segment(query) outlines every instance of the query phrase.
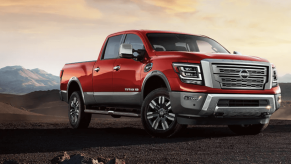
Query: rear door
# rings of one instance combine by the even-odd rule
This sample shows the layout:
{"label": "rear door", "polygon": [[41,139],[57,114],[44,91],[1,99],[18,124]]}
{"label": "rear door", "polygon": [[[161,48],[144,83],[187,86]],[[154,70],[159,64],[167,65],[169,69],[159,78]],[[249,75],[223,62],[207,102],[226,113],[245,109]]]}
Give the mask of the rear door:
{"label": "rear door", "polygon": [[113,70],[113,66],[115,62],[118,57],[119,49],[121,42],[122,36],[124,35],[116,35],[118,36],[113,36],[109,38],[108,39],[105,47],[104,48],[103,53],[100,59],[101,60],[98,60],[94,66],[93,71],[93,79],[94,97],[97,104],[108,104],[112,103],[112,94],[113,90],[112,86]]}
{"label": "rear door", "polygon": [[[141,78],[140,76],[141,72],[141,68],[143,64],[142,62],[131,59],[121,58],[117,58],[114,64],[114,67],[119,67],[119,69],[113,70],[113,86],[114,96],[113,94],[114,103],[120,105],[140,105],[141,87]],[[124,43],[131,44],[134,50],[143,49],[144,49],[144,45],[141,39],[138,35],[134,34],[127,34],[125,37]],[[139,54],[135,51],[132,55],[136,56]]]}

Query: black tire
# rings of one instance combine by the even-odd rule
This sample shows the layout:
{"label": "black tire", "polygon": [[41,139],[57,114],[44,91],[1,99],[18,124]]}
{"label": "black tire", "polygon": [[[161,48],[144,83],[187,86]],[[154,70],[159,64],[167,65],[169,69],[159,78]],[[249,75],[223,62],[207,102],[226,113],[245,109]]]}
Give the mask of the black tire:
{"label": "black tire", "polygon": [[121,116],[119,115],[111,115],[111,117],[116,118],[121,118]]}
{"label": "black tire", "polygon": [[252,125],[228,125],[229,129],[233,132],[239,135],[255,135],[260,133],[269,125],[267,124],[254,124]]}
{"label": "black tire", "polygon": [[69,107],[68,111],[69,121],[71,125],[74,129],[83,129],[88,127],[90,123],[92,114],[86,113],[84,112],[85,108],[85,107],[80,91],[76,91],[72,93],[69,100]]}
{"label": "black tire", "polygon": [[158,88],[149,93],[144,100],[142,105],[141,114],[141,118],[144,129],[151,135],[155,137],[168,137],[172,136],[181,130],[187,127],[187,125],[181,125],[177,123],[177,119],[171,108],[169,94],[166,88]]}

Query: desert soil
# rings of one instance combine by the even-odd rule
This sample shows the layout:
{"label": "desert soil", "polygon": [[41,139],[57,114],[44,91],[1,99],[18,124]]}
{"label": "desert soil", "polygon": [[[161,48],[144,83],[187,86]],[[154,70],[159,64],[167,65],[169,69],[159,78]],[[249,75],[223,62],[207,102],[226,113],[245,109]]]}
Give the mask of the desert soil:
{"label": "desert soil", "polygon": [[151,138],[143,129],[139,119],[105,119],[107,118],[94,119],[90,125],[89,129],[79,130],[73,130],[65,118],[56,122],[43,119],[42,123],[34,120],[26,121],[0,123],[0,163],[9,160],[13,160],[22,163],[50,163],[53,158],[61,154],[65,151],[69,154],[83,154],[86,156],[97,159],[102,157],[111,159],[116,157],[121,159],[125,159],[126,163],[290,163],[291,159],[291,121],[283,120],[271,120],[270,124],[266,130],[262,133],[257,135],[243,136],[238,136],[233,133],[225,126],[191,126],[173,138]]}
{"label": "desert soil", "polygon": [[172,138],[154,138],[150,136],[143,130],[140,119],[123,117],[118,119],[114,119],[109,116],[95,115],[88,129],[80,130],[73,130],[68,123],[67,112],[67,104],[58,100],[58,91],[49,91],[35,92],[25,95],[16,95],[0,94],[0,164],[8,162],[4,161],[15,161],[18,163],[51,163],[52,159],[67,152],[69,155],[82,154],[88,158],[108,160],[115,158],[124,159],[127,164],[136,163],[227,163],[291,163],[291,95],[291,84],[282,85],[283,105],[273,116],[267,129],[262,133],[257,135],[239,136],[230,131],[226,126],[189,126],[188,128]]}

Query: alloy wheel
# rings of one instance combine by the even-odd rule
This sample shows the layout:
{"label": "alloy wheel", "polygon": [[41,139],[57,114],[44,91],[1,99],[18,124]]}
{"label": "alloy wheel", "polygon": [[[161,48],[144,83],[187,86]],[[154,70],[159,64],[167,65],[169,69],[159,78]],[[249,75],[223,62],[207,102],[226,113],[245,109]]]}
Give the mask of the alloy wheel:
{"label": "alloy wheel", "polygon": [[147,115],[146,117],[152,128],[156,130],[161,130],[165,131],[166,130],[171,129],[174,124],[175,120],[175,115],[171,109],[171,104],[170,99],[164,96],[159,96],[155,98],[149,103],[149,104],[147,108]]}
{"label": "alloy wheel", "polygon": [[79,116],[80,105],[79,102],[75,96],[71,102],[70,107],[70,118],[72,123],[75,124],[76,124]]}

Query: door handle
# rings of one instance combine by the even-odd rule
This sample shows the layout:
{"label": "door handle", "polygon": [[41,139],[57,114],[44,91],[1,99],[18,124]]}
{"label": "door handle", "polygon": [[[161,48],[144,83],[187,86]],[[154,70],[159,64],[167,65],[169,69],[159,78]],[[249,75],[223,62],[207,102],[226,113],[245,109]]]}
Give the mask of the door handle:
{"label": "door handle", "polygon": [[120,69],[120,66],[116,66],[112,68],[117,71],[118,70]]}
{"label": "door handle", "polygon": [[97,72],[101,69],[99,67],[98,67],[93,70]]}

